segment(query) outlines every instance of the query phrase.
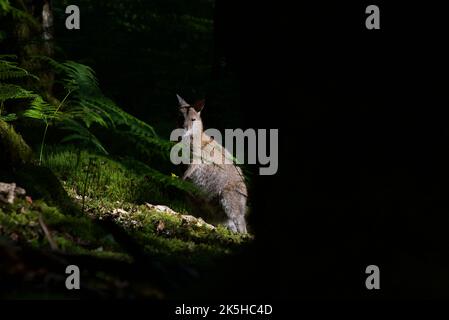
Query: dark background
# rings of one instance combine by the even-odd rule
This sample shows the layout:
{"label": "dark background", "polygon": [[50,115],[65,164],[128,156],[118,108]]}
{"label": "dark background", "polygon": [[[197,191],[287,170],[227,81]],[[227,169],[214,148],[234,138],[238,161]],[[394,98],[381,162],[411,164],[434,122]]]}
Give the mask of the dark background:
{"label": "dark background", "polygon": [[[252,280],[258,294],[279,297],[375,297],[446,297],[449,286],[447,276],[448,212],[447,183],[448,177],[446,147],[447,137],[447,50],[442,42],[448,29],[442,15],[443,9],[434,4],[378,3],[381,14],[381,30],[366,30],[364,9],[371,3],[352,4],[319,2],[315,4],[250,6],[243,8],[241,23],[244,33],[235,26],[230,28],[237,38],[236,52],[245,52],[239,59],[242,81],[242,104],[251,127],[280,128],[280,170],[274,177],[257,177],[254,221],[261,241],[255,259],[260,272]],[[365,267],[371,264],[379,265],[381,272],[381,290],[377,292],[365,290]]]}

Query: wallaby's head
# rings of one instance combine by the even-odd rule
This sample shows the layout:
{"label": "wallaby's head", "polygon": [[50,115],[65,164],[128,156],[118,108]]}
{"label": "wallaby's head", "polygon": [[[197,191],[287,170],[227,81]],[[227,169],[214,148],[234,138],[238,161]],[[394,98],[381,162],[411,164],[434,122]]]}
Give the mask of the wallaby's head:
{"label": "wallaby's head", "polygon": [[179,109],[181,113],[183,120],[183,127],[185,131],[184,137],[185,136],[201,135],[203,131],[203,126],[201,118],[201,112],[204,106],[205,102],[204,100],[198,101],[192,105],[188,104],[184,99],[177,95],[179,105]]}

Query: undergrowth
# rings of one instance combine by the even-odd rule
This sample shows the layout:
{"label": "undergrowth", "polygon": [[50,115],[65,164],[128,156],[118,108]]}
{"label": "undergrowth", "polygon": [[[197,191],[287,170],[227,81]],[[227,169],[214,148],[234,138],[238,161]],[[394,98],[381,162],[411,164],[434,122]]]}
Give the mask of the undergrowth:
{"label": "undergrowth", "polygon": [[[40,199],[31,203],[19,198],[14,205],[0,204],[0,235],[5,235],[13,240],[25,242],[36,248],[49,248],[49,243],[39,223],[39,213],[50,231],[51,237],[61,251],[73,254],[84,254],[131,261],[132,257],[120,245],[109,231],[104,229],[102,221],[111,221],[136,242],[143,253],[167,261],[183,262],[202,267],[214,262],[214,258],[218,258],[234,252],[250,241],[251,236],[232,233],[223,226],[213,227],[191,216],[191,220],[185,219],[188,209],[182,200],[181,192],[190,190],[191,186],[175,176],[169,177],[155,171],[143,164],[131,159],[114,159],[84,150],[78,153],[75,148],[65,147],[53,147],[48,149],[44,164],[50,168],[62,182],[64,188],[78,209],[74,214],[68,214],[55,205],[49,205]],[[161,212],[147,206],[146,202],[166,205],[175,210],[175,213]]]}

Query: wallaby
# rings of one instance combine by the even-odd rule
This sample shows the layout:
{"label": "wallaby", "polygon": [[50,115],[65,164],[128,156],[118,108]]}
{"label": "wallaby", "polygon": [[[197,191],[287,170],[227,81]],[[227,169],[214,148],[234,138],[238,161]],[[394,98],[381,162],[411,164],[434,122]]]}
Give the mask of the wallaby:
{"label": "wallaby", "polygon": [[233,232],[247,233],[245,217],[247,208],[247,187],[241,169],[231,161],[224,162],[225,159],[232,159],[232,155],[221,145],[203,131],[203,124],[201,118],[201,112],[204,107],[204,100],[199,101],[191,106],[177,94],[179,105],[179,109],[183,117],[183,123],[184,133],[182,140],[189,144],[193,159],[188,166],[184,174],[183,179],[191,182],[199,188],[202,192],[206,201],[204,207],[213,208],[215,203],[217,209],[213,214],[215,221],[225,224]]}

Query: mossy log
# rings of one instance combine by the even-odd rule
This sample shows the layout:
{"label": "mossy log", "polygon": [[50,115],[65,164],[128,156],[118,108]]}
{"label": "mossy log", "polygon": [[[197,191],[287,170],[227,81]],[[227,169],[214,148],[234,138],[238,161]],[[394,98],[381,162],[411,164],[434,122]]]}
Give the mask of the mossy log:
{"label": "mossy log", "polygon": [[7,123],[0,119],[0,163],[2,167],[1,169],[14,168],[29,162],[33,159],[33,154],[31,149],[23,139],[21,135],[17,133],[11,125]]}

